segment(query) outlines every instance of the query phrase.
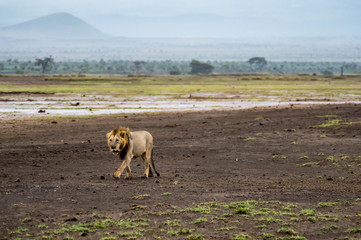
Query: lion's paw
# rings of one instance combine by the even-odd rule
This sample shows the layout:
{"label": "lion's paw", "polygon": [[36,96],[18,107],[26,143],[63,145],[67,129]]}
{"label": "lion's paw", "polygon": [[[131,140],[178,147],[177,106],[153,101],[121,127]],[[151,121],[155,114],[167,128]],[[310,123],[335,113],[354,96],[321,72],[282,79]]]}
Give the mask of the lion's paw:
{"label": "lion's paw", "polygon": [[118,179],[120,179],[120,173],[119,175],[116,171],[114,174],[113,172],[113,178]]}

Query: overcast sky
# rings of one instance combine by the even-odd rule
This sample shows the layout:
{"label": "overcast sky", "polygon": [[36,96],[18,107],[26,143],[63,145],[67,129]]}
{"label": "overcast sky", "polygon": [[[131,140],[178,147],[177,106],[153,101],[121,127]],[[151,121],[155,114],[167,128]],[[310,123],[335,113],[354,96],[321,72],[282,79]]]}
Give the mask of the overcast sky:
{"label": "overcast sky", "polygon": [[114,27],[107,28],[106,25],[112,25],[109,22],[101,21],[101,19],[109,19],[113,16],[163,17],[186,15],[193,15],[208,14],[231,18],[246,19],[248,18],[257,19],[266,23],[282,24],[285,23],[300,24],[307,21],[310,25],[319,24],[319,28],[330,27],[326,25],[335,25],[335,30],[330,30],[342,35],[343,27],[347,27],[351,31],[358,30],[356,35],[360,35],[361,23],[361,0],[172,0],[63,0],[59,1],[41,0],[0,0],[0,27],[16,24],[42,16],[58,12],[68,12],[80,18],[110,34],[117,34],[117,32],[111,32]]}

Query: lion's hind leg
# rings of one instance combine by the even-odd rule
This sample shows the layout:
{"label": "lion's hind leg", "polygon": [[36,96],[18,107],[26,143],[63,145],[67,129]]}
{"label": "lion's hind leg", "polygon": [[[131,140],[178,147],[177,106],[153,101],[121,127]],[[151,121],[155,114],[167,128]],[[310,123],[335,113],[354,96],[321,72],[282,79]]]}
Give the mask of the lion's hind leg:
{"label": "lion's hind leg", "polygon": [[155,175],[160,176],[160,174],[156,171],[154,163],[153,154],[153,149],[151,149],[150,158],[150,168],[151,166],[150,170],[152,171],[152,170],[157,174]]}
{"label": "lion's hind leg", "polygon": [[142,158],[144,161],[145,165],[145,169],[143,177],[144,178],[152,177],[153,175],[153,174],[150,168],[150,155],[148,150],[147,150],[142,154]]}

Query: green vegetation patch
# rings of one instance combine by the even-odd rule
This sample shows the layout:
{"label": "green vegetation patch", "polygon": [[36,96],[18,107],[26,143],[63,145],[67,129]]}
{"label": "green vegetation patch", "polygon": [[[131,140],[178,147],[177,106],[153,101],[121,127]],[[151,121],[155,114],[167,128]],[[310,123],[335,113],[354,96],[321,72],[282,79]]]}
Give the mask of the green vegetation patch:
{"label": "green vegetation patch", "polygon": [[307,167],[313,166],[316,165],[320,165],[320,162],[308,162],[301,164],[297,164],[298,166]]}
{"label": "green vegetation patch", "polygon": [[19,220],[19,226],[13,229],[8,229],[6,239],[77,239],[81,238],[88,239],[211,239],[224,239],[226,235],[228,239],[305,239],[315,237],[315,228],[320,238],[327,237],[329,233],[351,238],[357,237],[361,230],[358,224],[360,218],[359,209],[360,203],[357,199],[353,202],[321,202],[314,204],[297,204],[288,202],[272,201],[260,201],[254,200],[226,202],[207,202],[194,204],[190,207],[184,208],[160,203],[146,208],[140,211],[130,209],[119,217],[102,216],[98,214],[93,214],[76,224],[49,222],[34,224],[37,220],[32,217],[32,221]]}
{"label": "green vegetation patch", "polygon": [[[38,78],[41,80],[25,86],[12,82],[10,77],[8,81],[0,83],[0,88],[5,92],[32,92],[55,93],[89,93],[108,94],[112,93],[126,96],[139,95],[146,95],[183,94],[221,92],[226,93],[241,94],[248,95],[250,99],[259,99],[260,96],[277,96],[281,98],[298,99],[309,97],[319,96],[320,100],[327,98],[337,97],[343,94],[361,95],[361,86],[359,78],[339,79],[335,79],[331,82],[323,77],[317,76],[313,76],[310,82],[310,76],[299,76],[295,79],[294,75],[285,75],[281,76],[269,74],[260,75],[248,75],[246,80],[236,75],[186,75],[174,76],[168,75],[148,76],[136,75],[132,76],[118,75],[47,75]],[[29,81],[34,76],[20,76],[25,79],[29,77]],[[260,120],[261,116],[256,118]]]}
{"label": "green vegetation patch", "polygon": [[339,124],[343,121],[340,119],[335,119],[333,120],[329,120],[328,122],[318,125],[313,126],[313,127],[318,128],[323,128],[335,126],[341,125]]}

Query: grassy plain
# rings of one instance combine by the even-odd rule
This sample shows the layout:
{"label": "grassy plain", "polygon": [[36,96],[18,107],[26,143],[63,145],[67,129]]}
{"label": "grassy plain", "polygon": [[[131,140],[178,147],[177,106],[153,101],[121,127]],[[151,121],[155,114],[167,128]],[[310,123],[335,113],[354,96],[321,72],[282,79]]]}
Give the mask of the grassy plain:
{"label": "grassy plain", "polygon": [[[360,142],[360,107],[353,104],[315,109],[287,109],[195,114],[147,116],[136,115],[87,119],[52,119],[30,122],[3,122],[1,138],[2,168],[0,173],[3,214],[0,229],[0,239],[253,239],[361,239],[360,154],[358,147]],[[336,77],[277,75],[257,75],[163,76],[1,76],[0,92],[89,93],[124,95],[154,95],[208,93],[247,95],[251,97],[272,96],[315,99],[319,101],[336,98],[361,100],[361,76]],[[120,123],[150,129],[157,138],[157,162],[163,171],[161,178],[115,182],[108,174],[116,164],[110,161],[97,162],[105,157],[104,128]],[[18,148],[18,136],[22,136],[24,142]],[[220,171],[219,162],[224,169]]]}
{"label": "grassy plain", "polygon": [[[177,94],[210,93],[243,94],[255,96],[291,96],[295,97],[310,96],[321,96],[325,98],[337,97],[341,94],[345,94],[361,96],[361,76],[355,75],[344,77],[329,77],[309,75],[280,75],[268,74],[246,75],[190,75],[170,76],[166,75],[154,76],[130,75],[128,76],[116,75],[107,76],[103,75],[47,75],[35,77],[31,76],[1,76],[0,88],[2,92],[32,92],[55,93],[108,93],[130,95],[158,95]],[[17,77],[23,80],[29,79],[29,83],[16,81]]]}

